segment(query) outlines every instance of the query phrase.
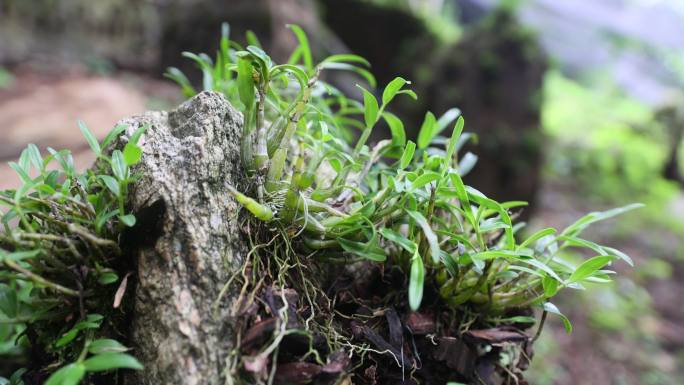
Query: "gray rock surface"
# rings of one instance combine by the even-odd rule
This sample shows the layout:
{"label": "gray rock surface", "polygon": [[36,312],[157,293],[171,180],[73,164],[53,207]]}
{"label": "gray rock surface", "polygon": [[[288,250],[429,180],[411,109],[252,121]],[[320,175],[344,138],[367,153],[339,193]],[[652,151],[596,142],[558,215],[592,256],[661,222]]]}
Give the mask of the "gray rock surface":
{"label": "gray rock surface", "polygon": [[[129,206],[139,221],[124,241],[133,248],[133,260],[137,262],[136,274],[131,276],[129,290],[135,288],[134,306],[130,332],[135,355],[145,366],[145,370],[132,375],[125,383],[157,385],[167,384],[208,385],[223,383],[226,358],[233,345],[230,318],[228,307],[232,298],[230,293],[224,297],[216,313],[213,306],[221,289],[235,270],[239,269],[247,250],[246,241],[241,236],[237,204],[229,195],[227,185],[243,188],[242,170],[239,155],[239,141],[243,118],[219,93],[203,92],[170,112],[149,112],[121,121],[129,125],[128,136],[140,125],[150,124],[140,143],[144,151],[142,161],[132,169],[142,177],[131,188]],[[127,136],[123,134],[121,142],[125,142]]]}

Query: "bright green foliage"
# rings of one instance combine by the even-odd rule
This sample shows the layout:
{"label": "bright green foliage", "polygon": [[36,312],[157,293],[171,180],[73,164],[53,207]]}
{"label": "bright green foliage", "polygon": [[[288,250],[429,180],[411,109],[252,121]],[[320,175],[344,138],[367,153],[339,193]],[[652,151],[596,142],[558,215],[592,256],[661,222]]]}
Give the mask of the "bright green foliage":
{"label": "bright green foliage", "polygon": [[[417,311],[428,287],[448,306],[455,308],[465,306],[476,307],[490,321],[511,308],[541,305],[546,312],[561,313],[548,300],[563,288],[582,289],[585,282],[607,282],[611,272],[604,269],[616,258],[632,263],[624,253],[578,238],[587,225],[637,207],[633,205],[612,211],[590,214],[560,233],[548,228],[518,242],[515,233],[525,224],[513,224],[515,211],[523,202],[496,202],[475,189],[463,184],[462,176],[474,167],[476,157],[468,152],[459,158],[460,150],[471,135],[462,133],[464,122],[456,108],[438,118],[428,111],[416,142],[407,141],[402,121],[386,109],[400,93],[416,98],[405,79],[396,78],[376,94],[364,60],[352,55],[336,55],[313,66],[306,38],[298,27],[292,27],[300,43],[287,65],[276,65],[261,49],[249,46],[244,50],[224,37],[221,47],[232,47],[219,52],[212,71],[204,70],[205,89],[220,91],[235,105],[241,106],[245,117],[242,158],[248,172],[256,181],[255,198],[248,200],[240,192],[232,194],[256,216],[286,228],[293,228],[303,241],[301,245],[323,260],[331,253],[343,251],[352,259],[362,259],[399,266],[407,276],[408,305]],[[327,69],[351,70],[368,78],[371,90],[360,86],[363,103],[347,98],[338,90],[319,79],[320,72]],[[559,253],[571,247],[585,247],[598,256],[575,266]],[[367,140],[382,117],[388,125],[393,137],[369,147]],[[212,64],[205,60],[203,68]]]}
{"label": "bright green foliage", "polygon": [[[119,236],[125,227],[134,225],[136,217],[124,211],[128,186],[136,179],[129,168],[140,161],[143,152],[136,144],[146,127],[141,128],[134,133],[123,151],[114,150],[110,158],[103,151],[127,126],[117,126],[100,144],[83,123],[78,125],[98,159],[95,167],[84,173],[75,170],[72,155],[66,150],[58,151],[48,148],[49,154],[44,157],[35,145],[29,145],[17,162],[10,164],[22,181],[21,188],[0,192],[0,322],[0,326],[10,326],[10,331],[1,340],[18,340],[19,346],[28,344],[24,331],[29,330],[36,336],[31,342],[34,349],[42,349],[48,357],[54,358],[55,368],[62,367],[51,375],[46,384],[76,384],[90,372],[123,368],[141,368],[132,356],[125,354],[126,348],[113,340],[97,340],[101,328],[113,320],[97,313],[109,312],[120,279],[117,268],[121,255]],[[18,377],[8,383],[22,384]]]}

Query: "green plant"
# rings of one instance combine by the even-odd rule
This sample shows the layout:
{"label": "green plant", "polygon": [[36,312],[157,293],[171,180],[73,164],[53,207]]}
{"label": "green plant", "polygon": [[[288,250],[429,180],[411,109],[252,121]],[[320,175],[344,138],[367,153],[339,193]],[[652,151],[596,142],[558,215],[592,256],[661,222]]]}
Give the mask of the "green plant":
{"label": "green plant", "polygon": [[[406,289],[409,307],[415,311],[421,307],[425,286],[435,290],[445,305],[452,308],[474,307],[480,317],[494,324],[512,322],[501,316],[511,309],[539,305],[545,312],[560,313],[548,300],[563,288],[581,289],[584,282],[608,282],[612,272],[606,269],[616,258],[632,263],[629,257],[618,250],[593,243],[579,236],[589,225],[639,207],[635,204],[604,212],[592,212],[564,230],[544,229],[519,242],[514,234],[525,224],[514,224],[515,210],[525,202],[496,202],[462,182],[462,176],[473,167],[473,154],[458,155],[469,134],[462,135],[464,120],[452,111],[439,119],[427,112],[416,142],[407,140],[401,120],[387,110],[391,101],[401,93],[416,98],[405,79],[397,78],[386,85],[379,100],[372,91],[360,86],[363,103],[347,98],[339,91],[320,80],[321,71],[330,68],[352,69],[366,74],[350,64],[367,65],[363,59],[352,55],[335,55],[314,66],[306,37],[298,27],[292,26],[300,44],[287,64],[276,65],[258,46],[243,48],[229,41],[225,28],[215,65],[208,56],[184,54],[195,60],[204,73],[204,89],[222,91],[235,105],[241,106],[245,119],[242,141],[242,159],[255,184],[254,199],[233,189],[232,193],[253,215],[273,228],[292,229],[301,239],[301,250],[314,253],[321,260],[335,260],[332,256],[341,254],[399,267],[409,277]],[[574,266],[558,253],[576,247],[588,249],[597,255]],[[392,140],[382,140],[373,146],[366,145],[371,132],[383,119],[392,131]],[[177,70],[170,68],[168,76],[179,82],[188,96],[195,92]],[[456,120],[451,134],[445,129]],[[569,331],[571,324],[563,317]]]}
{"label": "green plant", "polygon": [[[128,127],[123,125],[116,126],[100,144],[83,123],[79,122],[80,128],[98,159],[96,165],[85,173],[76,171],[71,153],[65,150],[57,151],[49,148],[49,156],[44,157],[36,146],[31,144],[22,153],[18,161],[9,163],[20,177],[22,184],[19,188],[0,192],[0,326],[7,326],[5,337],[40,354],[36,359],[45,367],[30,366],[37,371],[54,372],[45,383],[49,385],[77,384],[86,374],[122,368],[141,369],[140,365],[119,342],[101,337],[115,334],[116,320],[122,318],[118,309],[120,298],[111,305],[117,291],[124,292],[127,279],[119,277],[123,267],[119,238],[123,229],[134,225],[136,217],[124,211],[128,186],[136,180],[129,167],[140,161],[142,151],[136,144],[145,127],[134,132],[123,151],[115,150],[108,157],[103,150]],[[20,373],[5,382],[21,384]]]}

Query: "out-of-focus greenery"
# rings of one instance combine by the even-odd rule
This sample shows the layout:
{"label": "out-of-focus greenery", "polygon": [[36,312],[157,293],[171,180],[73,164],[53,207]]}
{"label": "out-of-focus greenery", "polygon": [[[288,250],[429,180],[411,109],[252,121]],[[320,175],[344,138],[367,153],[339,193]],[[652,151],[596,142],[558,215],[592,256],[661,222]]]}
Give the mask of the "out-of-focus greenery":
{"label": "out-of-focus greenery", "polygon": [[544,89],[546,99],[542,113],[543,125],[546,132],[550,137],[554,150],[548,152],[550,172],[558,177],[576,179],[580,188],[605,201],[626,200],[652,195],[662,199],[676,191],[676,187],[664,180],[661,173],[667,152],[666,140],[663,130],[654,120],[654,114],[649,107],[623,95],[609,85],[589,88],[562,76],[553,70],[546,77]]}
{"label": "out-of-focus greenery", "polygon": [[635,226],[654,226],[678,234],[684,234],[684,220],[667,213],[680,188],[677,183],[663,178],[663,172],[670,146],[666,127],[656,120],[654,109],[621,93],[610,84],[593,83],[591,88],[567,78],[555,71],[550,71],[546,76],[544,88],[545,99],[542,111],[543,126],[549,142],[546,153],[546,179],[561,183],[584,195],[586,199],[611,206],[622,202],[637,201],[644,202],[648,208],[632,218],[633,222],[624,222],[619,229],[624,237],[636,231]]}
{"label": "out-of-focus greenery", "polygon": [[[645,202],[647,207],[612,229],[603,229],[592,235],[591,240],[620,242],[623,247],[635,247],[643,251],[636,259],[637,269],[630,275],[623,275],[609,285],[591,286],[576,298],[561,298],[561,302],[594,338],[593,348],[608,360],[634,369],[639,377],[627,380],[624,373],[616,373],[617,383],[673,385],[680,383],[676,371],[667,362],[678,358],[663,349],[656,331],[660,316],[655,308],[656,300],[647,289],[651,281],[672,279],[672,264],[681,258],[682,251],[676,240],[684,234],[684,221],[672,212],[672,206],[680,191],[679,185],[663,177],[663,170],[671,145],[667,129],[657,119],[655,109],[625,95],[612,85],[595,78],[585,84],[570,79],[556,71],[549,71],[545,80],[542,112],[543,126],[548,145],[546,149],[545,178],[548,184],[558,186],[564,193],[556,199],[572,200],[567,206],[579,209],[585,205],[599,204],[612,205],[634,200]],[[566,370],[568,346],[562,346],[547,335],[541,338],[536,345],[537,354],[546,358],[533,362],[529,378],[536,384],[566,383],[571,376]]]}

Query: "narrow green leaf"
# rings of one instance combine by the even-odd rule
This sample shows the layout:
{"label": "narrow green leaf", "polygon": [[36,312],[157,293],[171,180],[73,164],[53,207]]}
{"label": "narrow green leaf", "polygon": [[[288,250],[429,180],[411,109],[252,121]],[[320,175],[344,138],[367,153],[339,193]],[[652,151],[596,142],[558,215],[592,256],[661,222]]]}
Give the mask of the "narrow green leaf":
{"label": "narrow green leaf", "polygon": [[419,212],[411,210],[406,210],[407,214],[420,226],[430,247],[431,253],[431,257],[434,263],[438,263],[440,258],[440,250],[438,238],[430,226],[426,218]]}
{"label": "narrow green leaf", "polygon": [[432,112],[428,111],[426,114],[418,135],[417,144],[419,149],[423,149],[427,147],[431,142],[435,134],[436,122],[435,116]]}
{"label": "narrow green leaf", "polygon": [[87,127],[83,121],[78,120],[78,125],[81,131],[88,143],[94,153],[99,157],[101,154],[101,148],[99,143],[95,137]]}
{"label": "narrow green leaf", "polygon": [[578,220],[563,231],[561,235],[577,236],[589,225],[599,221],[605,220],[638,208],[644,207],[644,205],[639,203],[635,203],[629,205],[601,212],[593,212],[586,215]]}
{"label": "narrow green leaf", "polygon": [[571,275],[568,279],[568,283],[572,283],[579,282],[591,276],[598,271],[611,262],[615,258],[612,256],[596,256],[585,261],[577,267],[577,268]]}
{"label": "narrow green leaf", "polygon": [[380,234],[385,238],[397,244],[409,253],[413,254],[417,251],[417,246],[414,242],[410,241],[407,237],[395,231],[385,227],[379,230]]}
{"label": "narrow green leaf", "polygon": [[409,281],[409,304],[412,311],[417,311],[422,301],[424,286],[424,268],[422,259],[416,250],[411,262],[411,265]]}
{"label": "narrow green leaf", "polygon": [[572,326],[568,318],[560,312],[560,310],[553,304],[549,302],[547,302],[543,304],[543,309],[548,312],[554,314],[558,315],[561,319],[565,327],[567,333],[571,333],[572,331]]}
{"label": "narrow green leaf", "polygon": [[129,349],[117,341],[112,339],[99,339],[92,342],[88,345],[88,349],[90,353],[96,355],[108,353],[122,353],[128,351]]}
{"label": "narrow green leaf", "polygon": [[116,178],[121,181],[128,179],[128,167],[125,161],[123,153],[119,150],[114,150],[112,154],[111,164],[113,173]]}
{"label": "narrow green leaf", "polygon": [[403,153],[400,159],[400,169],[404,169],[410,164],[413,159],[414,153],[416,148],[416,144],[413,142],[409,140],[407,143]]}
{"label": "narrow green leaf", "polygon": [[112,142],[121,135],[121,133],[125,131],[128,127],[128,125],[122,124],[117,124],[105,137],[102,142],[101,145],[102,148],[105,148]]}
{"label": "narrow green leaf", "polygon": [[253,75],[253,69],[252,62],[249,55],[244,54],[242,55],[238,55],[237,64],[237,86],[239,97],[245,109],[244,114],[246,120],[255,102],[255,87]]}
{"label": "narrow green leaf", "polygon": [[299,48],[301,51],[304,65],[307,70],[310,71],[313,69],[313,60],[308,38],[306,34],[303,29],[299,26],[294,24],[290,24],[286,26],[291,29],[295,35],[299,43]]}
{"label": "narrow green leaf", "polygon": [[452,108],[448,110],[437,120],[434,131],[433,136],[439,135],[445,128],[455,120],[460,117],[461,111],[457,108]]}
{"label": "narrow green leaf", "polygon": [[373,127],[377,121],[379,108],[377,100],[373,94],[361,86],[357,85],[363,92],[364,106],[364,119],[366,127],[367,128]]}
{"label": "narrow green leaf", "polygon": [[406,143],[406,135],[403,122],[395,115],[385,111],[382,115],[389,127],[392,135],[392,145],[404,147]]}
{"label": "narrow green leaf", "polygon": [[126,369],[143,370],[143,365],[130,355],[121,353],[105,353],[103,354],[99,354],[84,361],[83,364],[88,372],[97,372],[118,369]]}
{"label": "narrow green leaf", "polygon": [[386,255],[383,249],[375,247],[371,244],[352,241],[342,238],[338,238],[337,241],[344,250],[348,252],[376,262],[384,262],[386,259]]}
{"label": "narrow green leaf", "polygon": [[119,182],[114,178],[108,175],[99,175],[98,177],[112,193],[114,196],[118,197],[120,194],[120,189]]}
{"label": "narrow green leaf", "polygon": [[435,172],[430,171],[421,175],[411,182],[411,191],[422,187],[441,178],[441,175]]}
{"label": "narrow green leaf", "polygon": [[557,230],[553,228],[546,228],[536,232],[529,237],[518,246],[518,249],[521,249],[533,244],[533,243],[542,238],[549,235],[555,234]]}
{"label": "narrow green leaf", "polygon": [[42,171],[44,167],[43,166],[43,160],[40,151],[36,145],[32,143],[28,145],[27,149],[28,153],[28,156],[31,162],[36,169],[37,170]]}
{"label": "narrow green leaf", "polygon": [[397,77],[390,81],[383,91],[382,100],[383,105],[387,105],[394,98],[404,85],[410,84],[410,82],[400,77]]}
{"label": "narrow green leaf", "polygon": [[83,364],[79,363],[73,363],[68,365],[61,368],[50,376],[44,384],[45,385],[75,385],[79,383],[85,374],[85,368]]}
{"label": "narrow green leaf", "polygon": [[447,147],[447,154],[445,158],[448,163],[446,164],[450,164],[451,160],[456,150],[456,146],[462,133],[464,125],[464,120],[462,116],[460,116],[456,123]]}

